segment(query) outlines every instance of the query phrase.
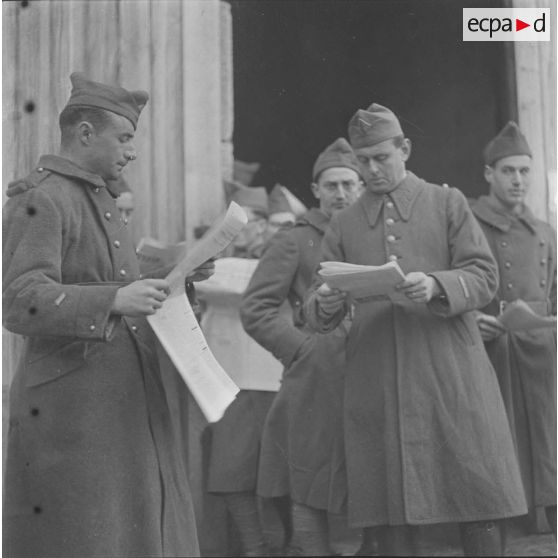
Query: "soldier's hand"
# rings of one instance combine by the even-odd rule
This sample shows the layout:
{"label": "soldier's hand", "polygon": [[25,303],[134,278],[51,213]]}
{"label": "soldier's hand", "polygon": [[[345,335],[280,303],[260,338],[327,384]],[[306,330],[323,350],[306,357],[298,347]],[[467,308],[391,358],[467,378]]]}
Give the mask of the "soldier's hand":
{"label": "soldier's hand", "polygon": [[197,282],[201,281],[206,280],[214,274],[215,270],[215,266],[214,259],[210,259],[201,265],[193,271],[190,275],[186,277],[186,281],[191,282]]}
{"label": "soldier's hand", "polygon": [[113,305],[112,313],[134,317],[141,316],[152,315],[160,308],[170,292],[169,282],[164,279],[145,279],[136,281],[118,289]]}
{"label": "soldier's hand", "polygon": [[411,300],[417,303],[427,303],[433,298],[442,294],[440,287],[437,282],[433,277],[427,275],[422,272],[412,272],[407,274],[404,281],[399,284],[396,288],[407,296]]}
{"label": "soldier's hand", "polygon": [[502,323],[496,317],[479,312],[476,312],[475,318],[481,334],[483,341],[489,341],[507,332]]}
{"label": "soldier's hand", "polygon": [[342,309],[345,303],[346,297],[346,293],[337,289],[332,289],[325,283],[320,286],[316,292],[316,299],[320,313],[324,317],[328,317],[333,315]]}

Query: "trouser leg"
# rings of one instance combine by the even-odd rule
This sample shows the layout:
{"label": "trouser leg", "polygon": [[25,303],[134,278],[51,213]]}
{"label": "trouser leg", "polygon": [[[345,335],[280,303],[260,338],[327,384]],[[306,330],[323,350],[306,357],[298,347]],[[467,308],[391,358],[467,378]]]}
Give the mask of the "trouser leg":
{"label": "trouser leg", "polygon": [[224,497],[229,512],[239,533],[244,556],[268,556],[268,549],[263,534],[259,514],[256,495],[250,492],[226,493]]}
{"label": "trouser leg", "polygon": [[557,532],[557,506],[555,505],[553,506],[549,506],[545,507],[545,512],[548,524],[556,538]]}
{"label": "trouser leg", "polygon": [[459,525],[464,554],[466,556],[476,557],[491,556],[503,556],[502,539],[499,524],[494,521],[483,521],[479,522],[472,522],[462,523]]}
{"label": "trouser leg", "polygon": [[278,497],[273,498],[273,503],[281,522],[284,532],[283,546],[286,547],[290,544],[293,534],[293,529],[291,511],[291,502],[289,496]]}
{"label": "trouser leg", "polygon": [[329,541],[327,515],[326,511],[313,508],[294,502],[292,504],[292,515],[293,529],[292,546],[297,548],[302,556],[327,556],[332,554],[329,545]]}
{"label": "trouser leg", "polygon": [[378,531],[379,527],[367,527],[362,529],[362,540],[361,545],[357,552],[356,552],[355,556],[375,556],[379,555],[378,546]]}
{"label": "trouser leg", "polygon": [[415,535],[413,527],[408,525],[398,525],[396,526],[382,526],[377,530],[378,544],[378,552],[380,556],[412,556],[416,555]]}

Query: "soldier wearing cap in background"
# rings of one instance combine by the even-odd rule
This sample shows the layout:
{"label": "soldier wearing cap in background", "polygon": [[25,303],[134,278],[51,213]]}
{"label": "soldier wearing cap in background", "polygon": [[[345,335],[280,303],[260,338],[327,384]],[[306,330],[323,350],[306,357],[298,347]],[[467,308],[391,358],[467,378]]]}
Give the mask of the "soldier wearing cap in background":
{"label": "soldier wearing cap in background", "polygon": [[[347,343],[347,360],[345,388],[345,443],[347,467],[349,525],[376,531],[380,555],[415,554],[413,526],[447,522],[459,522],[466,556],[501,555],[499,526],[492,520],[525,514],[526,506],[512,440],[495,373],[482,346],[482,340],[471,311],[486,305],[496,293],[498,278],[496,263],[464,196],[458,190],[427,183],[405,169],[412,148],[395,115],[385,107],[373,103],[367,110],[358,110],[349,123],[349,134],[367,189],[355,204],[333,216],[322,245],[321,260],[345,261],[356,264],[380,265],[397,260],[406,277],[398,287],[404,299],[398,302],[382,296],[356,301]],[[310,324],[325,333],[338,326],[348,310],[346,293],[321,287],[310,295],[304,307]]]}
{"label": "soldier wearing cap in background", "polygon": [[[227,282],[223,265],[233,264],[235,259],[253,260],[244,264],[238,274],[252,273],[268,239],[268,218],[270,209],[274,213],[283,208],[277,193],[271,203],[265,187],[249,187],[237,182],[224,182],[227,203],[234,201],[242,207],[248,216],[248,222],[226,251],[227,258],[217,260],[215,278],[199,289],[198,296],[204,309],[201,324],[209,346],[216,358],[241,389],[235,400],[227,409],[222,419],[210,426],[210,437],[206,488],[208,492],[222,496],[240,539],[240,553],[244,556],[265,556],[270,552],[264,535],[259,511],[260,506],[256,493],[261,437],[264,422],[279,385],[281,366],[270,354],[255,343],[243,330],[239,314],[241,294],[232,288],[234,281]],[[287,539],[291,537],[288,504],[278,499],[273,502],[285,527]],[[248,378],[249,386],[242,384]],[[231,546],[228,552],[235,552]]]}
{"label": "soldier wearing cap in background", "polygon": [[[321,556],[331,554],[328,537],[327,512],[340,513],[346,503],[346,488],[342,428],[342,414],[344,351],[347,325],[343,323],[329,335],[315,335],[307,328],[302,311],[302,300],[311,283],[317,266],[321,240],[332,214],[348,206],[356,200],[362,189],[358,163],[348,142],[341,137],[318,156],[313,169],[312,192],[319,201],[319,208],[313,208],[298,219],[294,228],[284,230],[275,235],[266,248],[245,294],[241,308],[242,321],[247,332],[286,366],[280,390],[272,405],[264,427],[258,479],[258,494],[265,497],[288,496],[292,501],[293,538],[289,555]],[[287,299],[291,307],[291,315],[287,316],[279,310]]]}
{"label": "soldier wearing cap in background", "polygon": [[485,234],[500,271],[500,285],[494,298],[489,305],[476,313],[477,323],[498,377],[517,451],[529,508],[544,506],[550,526],[556,536],[556,333],[549,329],[542,329],[508,332],[497,318],[506,303],[519,299],[524,301],[540,316],[556,315],[556,234],[550,225],[536,218],[525,204],[525,197],[530,187],[532,154],[526,139],[515,122],[509,122],[495,138],[489,142],[484,151],[485,177],[489,185],[489,195],[480,197],[471,207]]}
{"label": "soldier wearing cap in background", "polygon": [[[42,155],[36,168],[25,178],[10,184],[4,213],[3,280],[4,325],[10,331],[26,336],[24,351],[12,383],[4,498],[4,554],[20,558],[84,558],[96,556],[199,556],[194,514],[186,472],[173,444],[170,416],[158,367],[153,335],[145,317],[156,312],[169,293],[166,279],[141,279],[132,239],[114,201],[117,194],[107,184],[120,178],[124,166],[137,157],[133,140],[139,116],[148,99],[148,93],[90,81],[82,74],[73,72],[71,97],[60,115],[61,141],[60,155]],[[209,265],[197,277],[211,274]]]}

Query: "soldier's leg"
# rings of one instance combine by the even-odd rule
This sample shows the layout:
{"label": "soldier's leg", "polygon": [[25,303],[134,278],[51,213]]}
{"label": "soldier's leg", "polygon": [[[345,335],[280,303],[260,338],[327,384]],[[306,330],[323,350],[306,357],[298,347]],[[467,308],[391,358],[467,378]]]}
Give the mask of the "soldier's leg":
{"label": "soldier's leg", "polygon": [[499,524],[494,521],[480,521],[478,522],[472,522],[462,523],[459,525],[464,554],[466,556],[478,557],[487,556],[503,556],[502,538]]}
{"label": "soldier's leg", "polygon": [[383,526],[377,530],[378,544],[378,552],[380,556],[413,556],[417,554],[415,539],[415,531],[413,527],[408,525],[399,525],[395,526]]}
{"label": "soldier's leg", "polygon": [[328,556],[332,554],[329,544],[329,539],[327,515],[326,511],[313,508],[293,501],[292,506],[293,536],[292,539],[292,546],[299,551],[299,555],[304,556]]}

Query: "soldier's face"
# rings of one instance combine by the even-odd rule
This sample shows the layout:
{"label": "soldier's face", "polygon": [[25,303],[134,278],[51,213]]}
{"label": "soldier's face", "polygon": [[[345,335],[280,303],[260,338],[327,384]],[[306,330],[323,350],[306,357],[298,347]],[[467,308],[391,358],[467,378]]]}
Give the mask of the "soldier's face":
{"label": "soldier's face", "polygon": [[400,147],[395,146],[394,140],[390,139],[372,146],[357,148],[354,150],[360,165],[362,176],[368,189],[377,193],[386,193],[391,191],[402,181],[405,176],[405,169],[406,161],[410,154],[410,142],[406,137]]}
{"label": "soldier's face", "polygon": [[90,147],[88,155],[88,170],[100,176],[105,179],[117,179],[121,176],[122,171],[129,161],[135,159],[136,155],[135,148],[133,143],[134,135],[134,129],[132,124],[127,118],[113,113],[109,113],[109,122],[103,130],[93,132],[90,142]]}
{"label": "soldier's face", "polygon": [[526,155],[516,155],[505,157],[495,162],[493,166],[489,166],[485,167],[485,177],[490,186],[490,195],[498,200],[506,207],[510,209],[523,205],[525,198],[530,186],[531,170],[531,158]]}
{"label": "soldier's face", "polygon": [[351,205],[358,197],[362,191],[362,182],[358,174],[352,169],[344,167],[332,167],[325,170],[319,175],[317,183],[312,183],[312,190],[314,195],[319,201],[321,211],[331,217],[332,214]]}

